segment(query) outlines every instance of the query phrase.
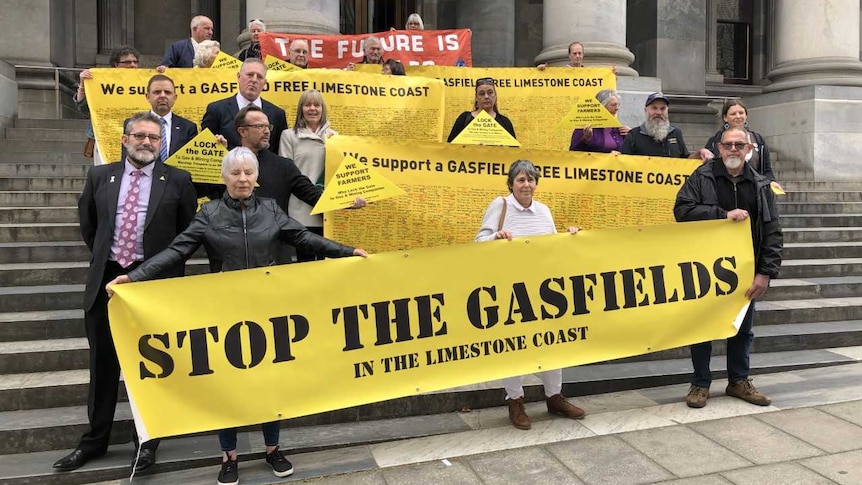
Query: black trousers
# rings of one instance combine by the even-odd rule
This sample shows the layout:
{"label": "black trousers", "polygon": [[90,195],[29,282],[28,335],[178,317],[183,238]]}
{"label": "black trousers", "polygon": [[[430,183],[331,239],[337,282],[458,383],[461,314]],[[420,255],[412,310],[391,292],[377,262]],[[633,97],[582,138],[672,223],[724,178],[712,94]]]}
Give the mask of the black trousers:
{"label": "black trousers", "polygon": [[[111,280],[134,269],[140,263],[135,263],[124,269],[114,261],[108,261],[105,270],[99,292],[93,306],[85,312],[85,325],[90,351],[90,381],[88,391],[88,407],[89,429],[82,437],[78,448],[88,455],[97,456],[103,454],[107,451],[116,408],[119,385],[120,367],[111,334],[108,317],[108,297],[104,287]],[[152,440],[143,444],[142,448],[157,449],[160,440]]]}

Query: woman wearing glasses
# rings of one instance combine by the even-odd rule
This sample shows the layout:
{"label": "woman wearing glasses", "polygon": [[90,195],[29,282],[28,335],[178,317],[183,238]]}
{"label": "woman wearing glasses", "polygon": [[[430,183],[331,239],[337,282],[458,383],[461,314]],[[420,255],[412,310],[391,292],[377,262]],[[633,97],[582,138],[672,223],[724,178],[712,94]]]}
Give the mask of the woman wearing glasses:
{"label": "woman wearing glasses", "polygon": [[249,22],[248,29],[251,39],[251,44],[246,49],[242,50],[238,56],[239,61],[244,61],[248,58],[261,58],[261,49],[259,39],[260,34],[266,31],[265,23],[259,19],[254,19]]}
{"label": "woman wearing glasses", "polygon": [[749,135],[752,146],[745,159],[756,171],[769,179],[772,185],[777,186],[780,190],[781,186],[775,180],[770,161],[770,152],[762,136],[758,133],[752,131],[748,128],[747,117],[747,108],[740,99],[727,99],[723,105],[721,113],[724,124],[722,128],[706,142],[705,148],[709,150],[714,154],[719,154],[718,145],[724,132],[730,128],[736,128],[746,131]]}
{"label": "woman wearing glasses", "polygon": [[[277,259],[276,249],[280,239],[315,255],[330,257],[368,256],[364,250],[346,246],[314,234],[285,214],[273,199],[256,197],[253,192],[259,173],[258,161],[251,149],[240,147],[232,150],[225,156],[222,166],[222,176],[227,189],[222,198],[205,203],[185,231],[174,239],[170,246],[149,259],[128,274],[120,276],[109,283],[106,288],[109,296],[113,294],[112,285],[153,279],[166,270],[191,257],[201,245],[205,246],[212,272],[239,270],[273,265]],[[262,424],[267,463],[278,478],[293,474],[293,466],[279,450],[279,421]],[[217,483],[225,485],[238,483],[237,430],[232,428],[219,431],[219,439],[224,458]]]}
{"label": "woman wearing glasses", "polygon": [[474,110],[463,112],[456,120],[452,128],[447,141],[451,143],[473,120],[477,116],[484,110],[514,138],[516,138],[514,127],[510,119],[498,112],[496,91],[493,78],[481,78],[476,80]]}
{"label": "woman wearing glasses", "polygon": [[[325,154],[325,143],[328,138],[337,134],[330,126],[327,116],[327,108],[320,92],[316,90],[307,90],[299,97],[294,128],[283,131],[280,138],[279,155],[292,160],[304,175],[321,188],[324,182]],[[294,197],[290,198],[288,215],[304,225],[315,234],[322,235],[323,215],[309,215],[313,207]],[[315,255],[297,248],[297,261],[302,262],[318,259]]]}

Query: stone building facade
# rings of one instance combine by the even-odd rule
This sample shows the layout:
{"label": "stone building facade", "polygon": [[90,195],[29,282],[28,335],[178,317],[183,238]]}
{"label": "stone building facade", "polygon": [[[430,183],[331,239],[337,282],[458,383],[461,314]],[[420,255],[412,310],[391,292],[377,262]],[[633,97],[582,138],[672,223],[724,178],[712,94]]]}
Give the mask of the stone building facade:
{"label": "stone building facade", "polygon": [[567,44],[575,40],[584,42],[587,65],[616,65],[623,103],[622,120],[632,126],[642,121],[642,101],[649,92],[661,90],[672,97],[671,121],[682,128],[690,144],[701,143],[719,127],[716,105],[724,96],[742,97],[750,108],[750,122],[783,157],[800,161],[821,179],[862,178],[862,164],[855,163],[851,147],[862,145],[862,63],[860,59],[860,0],[329,0],[4,0],[0,31],[0,124],[8,124],[13,117],[53,117],[66,112],[65,100],[56,108],[55,85],[69,92],[75,81],[74,71],[56,73],[47,67],[86,67],[106,64],[109,51],[119,44],[132,44],[143,53],[143,66],[156,66],[167,44],[189,35],[188,19],[201,13],[215,20],[215,36],[227,52],[236,52],[248,43],[247,19],[264,18],[270,31],[302,33],[362,33],[402,27],[408,14],[420,12],[428,29],[469,28],[473,31],[473,60],[475,66],[530,66],[544,62],[554,65],[565,65]]}

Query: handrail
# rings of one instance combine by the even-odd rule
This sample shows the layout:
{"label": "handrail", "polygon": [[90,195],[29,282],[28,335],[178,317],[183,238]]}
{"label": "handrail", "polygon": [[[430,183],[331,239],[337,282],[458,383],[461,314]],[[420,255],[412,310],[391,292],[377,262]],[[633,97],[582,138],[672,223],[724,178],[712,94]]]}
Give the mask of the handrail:
{"label": "handrail", "polygon": [[60,88],[60,71],[79,72],[84,70],[81,68],[70,68],[64,67],[44,66],[20,64],[15,64],[14,66],[16,70],[20,69],[29,70],[38,70],[53,71],[54,88],[55,96],[55,119],[62,119],[61,115]]}

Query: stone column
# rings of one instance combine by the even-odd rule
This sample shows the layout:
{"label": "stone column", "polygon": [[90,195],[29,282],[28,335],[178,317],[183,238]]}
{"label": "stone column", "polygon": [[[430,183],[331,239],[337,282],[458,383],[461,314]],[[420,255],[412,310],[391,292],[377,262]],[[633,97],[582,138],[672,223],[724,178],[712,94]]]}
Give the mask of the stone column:
{"label": "stone column", "polygon": [[489,0],[487,1],[466,1],[457,3],[457,13],[456,24],[461,28],[468,28],[472,30],[472,58],[474,66],[513,66],[515,57],[515,0]]}
{"label": "stone column", "polygon": [[[301,0],[246,0],[246,20],[258,18],[265,22],[268,31],[282,33],[339,34],[340,4],[338,0],[322,0],[314,2],[309,2]],[[246,24],[237,39],[240,48],[248,47],[250,40]]]}
{"label": "stone column", "polygon": [[774,83],[764,88],[765,93],[805,86],[824,85],[862,86],[862,63],[859,58],[860,46],[860,16],[856,14],[860,9],[860,0],[821,0],[801,2],[794,0],[775,0],[774,19],[774,67],[767,77]]}
{"label": "stone column", "polygon": [[626,0],[545,0],[543,4],[543,24],[544,46],[542,52],[536,57],[535,62],[561,66],[568,64],[568,47],[571,42],[578,41],[584,45],[585,57],[585,65],[616,65],[618,76],[637,76],[638,72],[628,66],[634,61],[634,56],[626,46]]}
{"label": "stone column", "polygon": [[706,82],[719,84],[723,83],[723,75],[717,71],[717,0],[707,0],[707,14],[706,19],[707,23],[706,44]]}

